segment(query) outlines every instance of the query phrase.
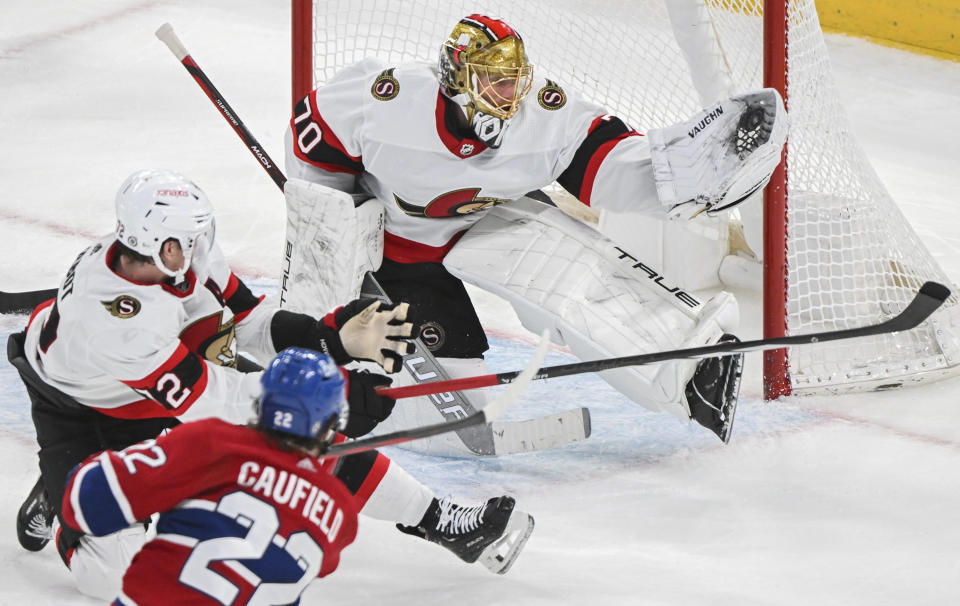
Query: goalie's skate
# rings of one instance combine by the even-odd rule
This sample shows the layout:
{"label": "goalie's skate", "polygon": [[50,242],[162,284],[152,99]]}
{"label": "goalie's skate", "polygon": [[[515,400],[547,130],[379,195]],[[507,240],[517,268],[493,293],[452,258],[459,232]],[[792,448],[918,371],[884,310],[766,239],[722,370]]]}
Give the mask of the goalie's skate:
{"label": "goalie's skate", "polygon": [[479,562],[494,573],[503,574],[507,572],[519,554],[533,530],[534,520],[528,513],[514,510],[515,500],[507,495],[490,499],[485,503],[469,507],[456,504],[448,498],[433,502],[418,527],[396,526],[403,532],[421,537],[443,546],[467,563]]}
{"label": "goalie's skate", "polygon": [[[692,418],[700,424],[713,432],[725,443],[729,441],[737,404],[742,370],[743,354],[739,353],[727,356],[707,358],[700,361],[691,380],[686,385],[685,394]],[[740,341],[734,335],[724,334],[718,342]]]}
{"label": "goalie's skate", "polygon": [[53,536],[53,521],[56,514],[49,502],[46,491],[41,478],[39,478],[18,512],[17,519],[17,534],[19,542],[24,549],[35,552],[43,549]]}

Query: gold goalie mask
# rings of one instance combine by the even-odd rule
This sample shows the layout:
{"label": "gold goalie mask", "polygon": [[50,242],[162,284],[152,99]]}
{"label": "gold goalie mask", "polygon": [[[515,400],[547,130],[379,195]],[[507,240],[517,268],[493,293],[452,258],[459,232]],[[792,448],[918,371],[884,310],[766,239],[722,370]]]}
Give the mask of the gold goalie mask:
{"label": "gold goalie mask", "polygon": [[522,38],[505,22],[474,13],[462,19],[455,27],[441,49],[439,64],[439,78],[447,96],[460,105],[477,137],[488,146],[495,148],[499,146],[509,121],[517,113],[521,101],[531,88],[533,67],[527,59]]}

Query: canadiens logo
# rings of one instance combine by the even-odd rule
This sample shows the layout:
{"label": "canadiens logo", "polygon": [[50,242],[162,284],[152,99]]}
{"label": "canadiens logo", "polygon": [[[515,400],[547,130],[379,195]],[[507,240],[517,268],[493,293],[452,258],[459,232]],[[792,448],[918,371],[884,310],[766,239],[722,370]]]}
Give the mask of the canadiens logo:
{"label": "canadiens logo", "polygon": [[121,295],[111,301],[101,301],[101,303],[110,314],[118,318],[125,319],[130,318],[138,314],[141,309],[141,303],[134,297],[127,295]]}
{"label": "canadiens logo", "polygon": [[401,210],[409,216],[436,218],[456,217],[487,209],[510,201],[509,199],[492,197],[479,197],[480,188],[466,188],[446,193],[436,197],[423,207],[405,201],[394,193],[394,198]]}
{"label": "canadiens logo", "polygon": [[547,110],[557,110],[563,107],[566,102],[566,96],[562,88],[555,82],[548,79],[546,85],[539,92],[537,97],[539,105]]}
{"label": "canadiens logo", "polygon": [[383,101],[388,101],[393,99],[399,94],[399,82],[393,75],[395,68],[391,68],[380,73],[374,82],[371,88],[371,93],[374,98]]}

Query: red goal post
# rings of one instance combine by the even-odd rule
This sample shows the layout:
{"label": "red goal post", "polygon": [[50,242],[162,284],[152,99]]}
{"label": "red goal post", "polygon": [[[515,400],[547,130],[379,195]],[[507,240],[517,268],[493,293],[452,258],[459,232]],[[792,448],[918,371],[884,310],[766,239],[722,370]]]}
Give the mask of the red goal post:
{"label": "red goal post", "polygon": [[[639,130],[683,121],[698,109],[735,92],[770,86],[781,91],[792,119],[783,162],[764,193],[763,204],[753,200],[742,206],[744,213],[762,211],[762,242],[749,242],[762,265],[763,338],[849,328],[896,316],[926,280],[950,283],[884,188],[846,125],[813,0],[381,0],[324,0],[318,10],[312,0],[292,0],[292,94],[294,103],[342,67],[371,55],[393,62],[415,60],[435,62],[440,43],[460,17],[477,11],[505,19],[523,35],[536,68],[605,106]],[[764,395],[769,399],[792,393],[830,393],[899,387],[960,372],[960,315],[955,294],[928,322],[914,331],[835,344],[764,353]]]}

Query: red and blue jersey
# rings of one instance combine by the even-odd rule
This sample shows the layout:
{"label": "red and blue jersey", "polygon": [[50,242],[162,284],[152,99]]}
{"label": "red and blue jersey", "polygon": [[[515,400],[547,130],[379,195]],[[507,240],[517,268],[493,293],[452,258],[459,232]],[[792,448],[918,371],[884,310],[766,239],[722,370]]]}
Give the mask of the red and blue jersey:
{"label": "red and blue jersey", "polygon": [[99,536],[115,532],[160,511],[156,535],[134,558],[125,575],[118,604],[295,604],[312,579],[330,574],[338,565],[340,551],[355,540],[359,502],[343,483],[331,474],[333,462],[279,449],[257,430],[210,419],[180,425],[164,436],[117,451],[107,451],[91,457],[79,466],[68,483],[62,507],[63,521],[82,532]]}

